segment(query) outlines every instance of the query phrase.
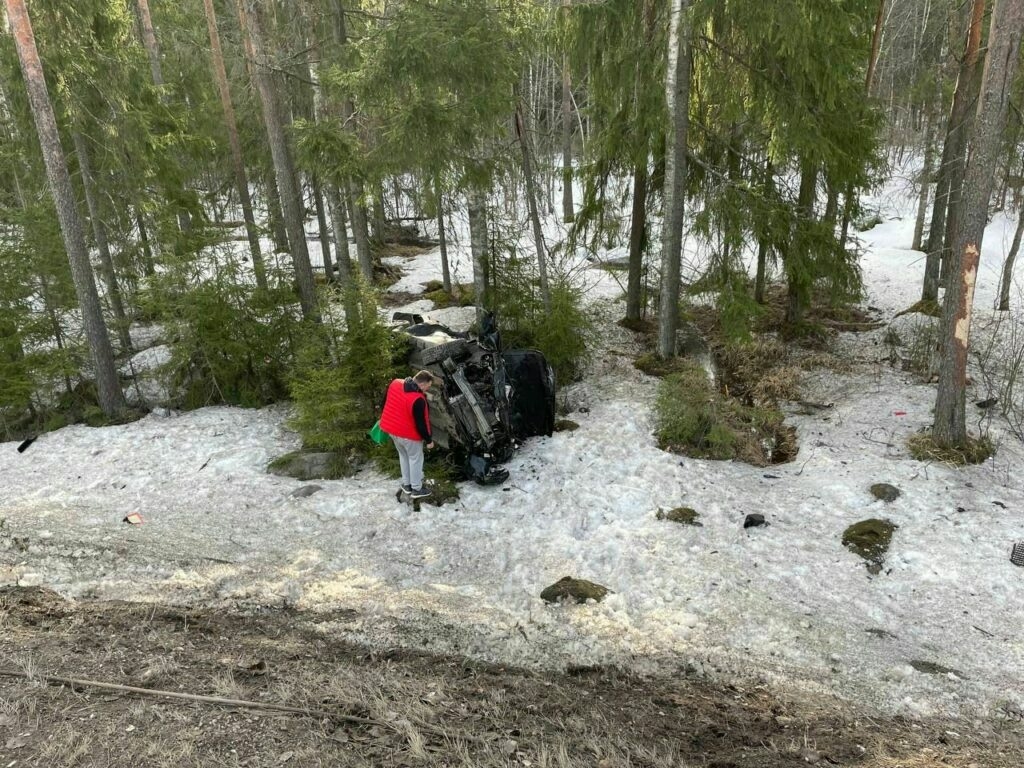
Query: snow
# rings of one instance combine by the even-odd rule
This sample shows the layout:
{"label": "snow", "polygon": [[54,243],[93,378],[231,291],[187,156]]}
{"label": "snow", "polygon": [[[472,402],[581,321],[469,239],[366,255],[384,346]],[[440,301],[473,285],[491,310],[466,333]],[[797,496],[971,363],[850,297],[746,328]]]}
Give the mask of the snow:
{"label": "snow", "polygon": [[[643,671],[764,679],[783,687],[835,695],[872,709],[914,716],[992,717],[1002,705],[1024,706],[1023,570],[1008,562],[1012,541],[1022,538],[1024,447],[995,419],[990,425],[1000,451],[984,465],[960,469],[910,460],[905,440],[930,423],[935,390],[888,365],[880,331],[841,337],[839,353],[856,364],[854,374],[817,370],[806,380],[806,400],[836,404],[812,415],[790,414],[802,447],[794,463],[768,468],[691,459],[661,452],[651,433],[656,381],[632,368],[633,336],[611,323],[621,313],[619,275],[588,268],[589,293],[611,334],[586,381],[559,392],[580,429],[528,441],[508,465],[512,478],[501,488],[462,486],[458,503],[417,513],[394,501],[392,482],[369,468],[346,480],[316,482],[323,490],[305,499],[290,496],[302,483],[265,473],[269,460],[300,445],[283,406],[252,410],[218,407],[183,413],[160,411],[132,424],[98,429],[76,426],[43,435],[24,454],[0,443],[0,583],[43,584],[74,598],[109,598],[254,608],[287,605],[314,612],[355,609],[352,619],[323,622],[321,630],[379,646],[406,646],[540,668],[606,663]],[[908,250],[915,200],[890,188],[876,199],[886,222],[862,234],[868,301],[890,317],[916,300],[924,265],[922,254]],[[848,524],[880,516],[898,525],[883,571],[874,577],[839,540]],[[986,234],[976,307],[990,307],[1013,221],[999,216]],[[594,580],[614,590],[601,604],[551,607],[537,597],[544,587],[567,575]],[[392,290],[415,291],[441,273],[437,249],[397,261],[407,273]],[[686,505],[699,511],[701,528],[658,521],[656,511]],[[466,308],[438,311],[417,302],[434,320],[462,328],[473,316]],[[891,482],[904,494],[890,505],[874,499],[867,490],[875,482]],[[467,252],[453,244],[454,281],[470,282]],[[934,676],[914,669],[914,661],[936,662],[957,672]],[[744,530],[744,516],[763,513],[769,526]],[[141,526],[122,522],[130,511],[143,515]]]}

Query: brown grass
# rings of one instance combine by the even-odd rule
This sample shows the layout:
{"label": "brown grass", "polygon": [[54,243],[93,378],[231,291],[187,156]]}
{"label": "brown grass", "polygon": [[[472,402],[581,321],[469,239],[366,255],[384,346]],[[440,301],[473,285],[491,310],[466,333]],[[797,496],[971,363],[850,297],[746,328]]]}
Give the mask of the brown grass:
{"label": "brown grass", "polygon": [[962,466],[982,463],[993,456],[996,451],[996,446],[986,435],[978,438],[969,436],[965,445],[951,446],[939,445],[931,434],[914,434],[908,441],[908,446],[911,456],[916,460],[942,463],[953,466]]}

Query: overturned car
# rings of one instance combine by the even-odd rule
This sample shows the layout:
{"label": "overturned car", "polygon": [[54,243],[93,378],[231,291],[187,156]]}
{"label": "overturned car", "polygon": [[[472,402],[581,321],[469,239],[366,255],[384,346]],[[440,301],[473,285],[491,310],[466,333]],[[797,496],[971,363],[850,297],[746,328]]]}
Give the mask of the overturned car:
{"label": "overturned car", "polygon": [[519,442],[528,437],[552,434],[555,418],[555,383],[553,370],[540,351],[528,349],[504,350],[492,315],[485,316],[479,336],[474,337],[439,324],[425,322],[423,316],[398,312],[393,317],[395,330],[408,337],[411,349],[409,363],[414,370],[424,369],[434,373],[438,383],[427,393],[435,442],[458,456],[467,477],[485,485],[502,483],[509,473],[500,465],[509,459]]}

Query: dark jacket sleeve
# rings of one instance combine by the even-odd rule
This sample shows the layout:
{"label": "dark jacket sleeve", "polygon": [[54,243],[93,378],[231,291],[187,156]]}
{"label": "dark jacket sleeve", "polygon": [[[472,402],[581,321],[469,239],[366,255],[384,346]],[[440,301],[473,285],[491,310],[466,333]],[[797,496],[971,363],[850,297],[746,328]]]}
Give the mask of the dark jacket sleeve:
{"label": "dark jacket sleeve", "polygon": [[430,426],[427,420],[427,410],[425,398],[419,397],[414,401],[412,411],[416,427],[423,441],[427,443],[432,441]]}

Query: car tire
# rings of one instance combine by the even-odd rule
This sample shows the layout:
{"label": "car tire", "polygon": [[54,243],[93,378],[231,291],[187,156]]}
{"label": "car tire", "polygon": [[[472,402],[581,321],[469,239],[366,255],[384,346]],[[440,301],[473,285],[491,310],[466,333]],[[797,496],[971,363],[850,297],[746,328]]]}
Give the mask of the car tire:
{"label": "car tire", "polygon": [[472,353],[467,342],[461,339],[457,339],[450,342],[439,344],[422,350],[417,354],[422,364],[427,365],[439,362],[450,357],[455,360],[463,359],[472,355]]}

